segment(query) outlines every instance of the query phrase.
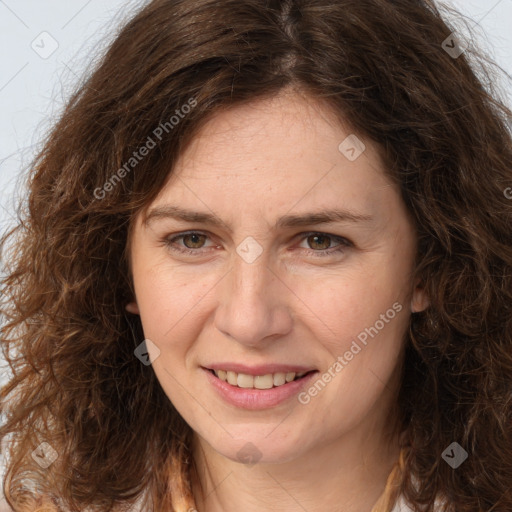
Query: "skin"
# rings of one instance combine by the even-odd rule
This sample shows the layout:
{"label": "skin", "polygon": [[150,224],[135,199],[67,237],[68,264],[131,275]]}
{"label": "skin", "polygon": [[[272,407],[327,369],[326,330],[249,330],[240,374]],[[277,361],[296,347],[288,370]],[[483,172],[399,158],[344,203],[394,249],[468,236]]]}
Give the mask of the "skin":
{"label": "skin", "polygon": [[[424,310],[429,304],[422,289],[411,277],[416,249],[416,233],[397,188],[387,178],[376,147],[361,136],[367,149],[353,162],[346,158],[337,147],[352,131],[335,120],[326,106],[293,91],[284,91],[277,96],[217,113],[188,146],[163,189],[147,211],[168,204],[217,215],[223,223],[220,227],[156,216],[146,224],[142,212],[135,220],[130,241],[130,249],[135,295],[127,310],[140,315],[145,334],[161,351],[152,366],[165,393],[194,431],[193,456],[199,471],[192,484],[199,512],[278,511],[326,511],[362,512],[370,510],[385,488],[386,479],[399,453],[397,436],[391,429],[390,409],[396,401],[404,339],[411,312]],[[294,397],[275,407],[259,411],[247,411],[225,403],[209,385],[200,367],[212,362],[227,361],[249,364],[282,363],[306,365],[324,372],[350,348],[352,341],[397,302],[403,307],[323,389],[305,405]],[[273,227],[281,216],[337,208],[369,215],[373,220],[278,228]],[[249,235],[259,243],[263,253],[251,264],[238,255],[236,247]],[[208,236],[174,240],[173,246],[197,251],[196,256],[174,253],[162,240],[192,230]],[[258,449],[252,464],[243,465],[236,453],[250,442]],[[339,247],[344,250],[324,257],[315,254]],[[310,237],[309,232],[332,235],[327,240]],[[348,239],[352,245],[343,246],[337,237]]]}

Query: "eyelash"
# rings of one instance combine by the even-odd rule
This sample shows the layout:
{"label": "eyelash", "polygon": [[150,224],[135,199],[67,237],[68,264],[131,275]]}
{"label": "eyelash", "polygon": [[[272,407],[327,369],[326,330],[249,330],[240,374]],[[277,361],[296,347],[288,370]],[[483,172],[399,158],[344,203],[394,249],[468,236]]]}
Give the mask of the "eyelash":
{"label": "eyelash", "polygon": [[[337,240],[341,243],[333,248],[323,250],[309,250],[309,252],[314,254],[314,257],[324,257],[343,252],[347,247],[353,247],[353,244],[345,238],[327,233],[314,231],[314,232],[301,233],[302,240],[314,235],[319,235],[322,237],[326,237]],[[195,256],[199,254],[202,248],[194,249],[187,249],[179,248],[173,245],[175,241],[189,235],[199,235],[208,236],[208,234],[200,231],[189,231],[173,236],[167,236],[162,241],[165,246],[172,251],[182,254]]]}

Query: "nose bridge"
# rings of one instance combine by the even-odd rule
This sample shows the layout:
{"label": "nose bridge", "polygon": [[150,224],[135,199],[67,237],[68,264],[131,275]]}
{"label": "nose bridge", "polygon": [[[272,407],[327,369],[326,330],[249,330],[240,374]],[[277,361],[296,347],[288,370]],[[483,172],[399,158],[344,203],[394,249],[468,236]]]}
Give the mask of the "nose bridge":
{"label": "nose bridge", "polygon": [[235,255],[231,271],[223,282],[220,302],[215,317],[215,325],[223,333],[246,345],[257,345],[270,336],[285,333],[291,326],[290,316],[287,311],[285,288],[270,268],[268,256],[263,253],[251,261],[239,255]]}
{"label": "nose bridge", "polygon": [[238,301],[240,307],[256,307],[260,304],[268,303],[270,299],[266,296],[272,286],[272,282],[275,278],[269,268],[272,263],[270,256],[270,249],[263,245],[265,242],[261,240],[259,242],[249,235],[236,248],[236,253],[233,258],[231,276],[229,280],[233,302]]}

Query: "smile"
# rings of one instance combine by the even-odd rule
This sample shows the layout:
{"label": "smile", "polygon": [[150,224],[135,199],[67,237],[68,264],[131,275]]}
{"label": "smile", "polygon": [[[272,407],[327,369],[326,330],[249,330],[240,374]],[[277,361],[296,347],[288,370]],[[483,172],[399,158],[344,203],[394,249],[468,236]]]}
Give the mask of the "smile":
{"label": "smile", "polygon": [[[299,394],[319,372],[302,367],[300,372],[286,371],[275,371],[270,373],[270,367],[264,371],[258,371],[252,368],[253,375],[232,370],[223,370],[218,367],[214,369],[202,367],[203,374],[211,389],[225,402],[238,408],[253,410],[262,410],[272,408],[291,400]],[[241,370],[244,368],[236,368]]]}
{"label": "smile", "polygon": [[218,378],[234,387],[249,389],[257,389],[264,390],[285,385],[285,384],[304,377],[308,372],[294,373],[296,372],[281,372],[255,376],[242,373],[237,373],[233,371],[219,370],[210,370]]}

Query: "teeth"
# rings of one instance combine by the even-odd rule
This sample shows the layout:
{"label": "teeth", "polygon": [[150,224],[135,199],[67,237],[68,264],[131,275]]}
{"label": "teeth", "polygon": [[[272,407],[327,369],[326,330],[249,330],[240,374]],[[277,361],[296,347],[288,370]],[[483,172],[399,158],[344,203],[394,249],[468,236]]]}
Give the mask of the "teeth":
{"label": "teeth", "polygon": [[273,374],[268,374],[260,376],[254,376],[246,374],[233,372],[234,371],[214,370],[215,375],[220,379],[229,383],[230,385],[248,389],[270,389],[273,387],[281,386],[305,375],[307,372],[296,373],[292,372],[285,373],[281,372]]}
{"label": "teeth", "polygon": [[285,373],[275,373],[273,377],[273,384],[274,386],[278,386],[282,385],[286,383]]}
{"label": "teeth", "polygon": [[254,377],[250,375],[240,373],[237,377],[237,381],[238,387],[245,388],[253,388],[254,386]]}
{"label": "teeth", "polygon": [[268,375],[260,376],[255,376],[253,380],[254,380],[254,387],[257,389],[268,389],[272,388],[274,384],[273,381],[273,375],[271,374],[266,374]]}

